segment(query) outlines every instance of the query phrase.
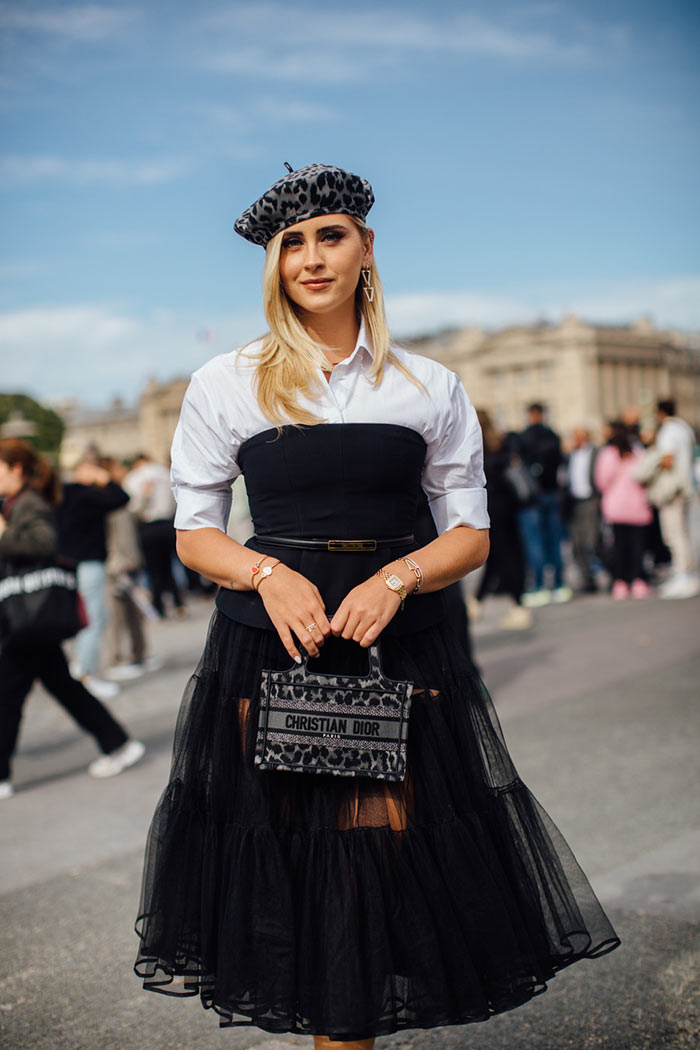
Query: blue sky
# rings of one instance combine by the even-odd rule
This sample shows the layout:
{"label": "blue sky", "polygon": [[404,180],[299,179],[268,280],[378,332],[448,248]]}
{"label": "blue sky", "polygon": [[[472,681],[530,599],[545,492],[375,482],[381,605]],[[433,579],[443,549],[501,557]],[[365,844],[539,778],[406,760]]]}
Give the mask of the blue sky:
{"label": "blue sky", "polygon": [[68,394],[98,406],[117,394],[133,399],[150,375],[163,379],[190,372],[210,356],[242,344],[265,329],[258,301],[263,252],[232,233],[234,218],[284,171],[283,164],[337,163],[371,179],[377,200],[370,216],[392,329],[401,337],[462,323],[490,327],[575,311],[590,320],[622,323],[645,314],[660,324],[700,331],[700,247],[698,203],[700,160],[700,6],[682,2],[444,2],[435,4],[378,0],[323,4],[208,2],[61,3],[0,1],[0,387],[50,399]]}

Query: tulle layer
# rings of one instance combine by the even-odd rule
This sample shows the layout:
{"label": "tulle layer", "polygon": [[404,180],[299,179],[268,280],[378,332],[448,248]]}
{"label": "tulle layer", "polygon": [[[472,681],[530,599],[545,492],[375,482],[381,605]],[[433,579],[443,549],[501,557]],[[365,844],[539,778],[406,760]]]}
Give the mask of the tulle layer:
{"label": "tulle layer", "polygon": [[[602,955],[620,943],[578,865],[554,824],[515,774],[490,700],[456,638],[437,628],[383,642],[383,668],[390,677],[411,679],[415,685],[409,736],[408,775],[403,784],[255,770],[253,763],[260,670],[287,666],[290,661],[273,633],[242,626],[216,613],[201,663],[186,691],[177,726],[171,779],[156,810],[147,845],[142,898],[137,927],[141,943],[136,969],[147,988],[177,995],[195,995],[219,1013],[222,1024],[252,1024],[271,1032],[293,1031],[350,1040],[399,1030],[478,1021],[518,1005],[540,992],[557,970],[581,958]],[[367,654],[352,644],[330,640],[316,666],[344,673],[361,673]]]}

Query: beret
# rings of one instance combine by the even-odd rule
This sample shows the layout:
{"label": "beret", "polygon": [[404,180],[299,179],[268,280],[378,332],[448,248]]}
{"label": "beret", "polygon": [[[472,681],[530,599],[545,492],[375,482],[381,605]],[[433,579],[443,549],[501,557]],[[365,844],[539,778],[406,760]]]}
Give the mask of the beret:
{"label": "beret", "polygon": [[281,230],[307,219],[323,215],[341,213],[364,219],[375,200],[370,182],[338,167],[320,164],[312,164],[292,171],[276,182],[254,203],[244,211],[234,224],[235,231],[250,242],[266,247],[270,239]]}

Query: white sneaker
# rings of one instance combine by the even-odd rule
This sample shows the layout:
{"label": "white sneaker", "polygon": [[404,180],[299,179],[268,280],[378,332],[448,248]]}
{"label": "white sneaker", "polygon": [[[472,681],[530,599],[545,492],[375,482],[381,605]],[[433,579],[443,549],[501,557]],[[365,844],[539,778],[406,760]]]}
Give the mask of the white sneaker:
{"label": "white sneaker", "polygon": [[522,596],[521,601],[523,606],[527,608],[537,608],[549,604],[551,598],[550,591],[546,589],[541,589],[535,591],[525,592]]}
{"label": "white sneaker", "polygon": [[502,629],[509,630],[517,630],[526,629],[532,626],[533,620],[533,616],[531,610],[519,605],[513,605],[505,616],[500,620],[499,625]]}
{"label": "white sneaker", "polygon": [[136,664],[117,664],[110,668],[105,672],[108,678],[114,681],[128,681],[136,679],[140,677],[144,674],[145,669],[142,665]]}
{"label": "white sneaker", "polygon": [[164,660],[156,656],[152,656],[144,659],[142,666],[145,671],[152,672],[156,672],[162,669],[165,664]]}
{"label": "white sneaker", "polygon": [[673,577],[659,588],[659,594],[662,599],[685,599],[694,597],[700,594],[700,580],[695,576],[688,574],[680,574]]}
{"label": "white sneaker", "polygon": [[130,740],[112,753],[100,756],[89,765],[87,773],[96,778],[106,778],[118,775],[138,762],[145,754],[145,746],[142,742],[135,740]]}
{"label": "white sneaker", "polygon": [[100,700],[108,701],[115,698],[120,692],[120,688],[116,683],[97,678],[90,675],[85,675],[82,679],[83,684],[87,690]]}
{"label": "white sneaker", "polygon": [[562,604],[571,600],[573,596],[573,592],[572,588],[566,585],[554,589],[551,593],[551,600],[555,603]]}
{"label": "white sneaker", "polygon": [[8,799],[13,796],[14,792],[13,787],[10,781],[8,780],[0,782],[0,800]]}

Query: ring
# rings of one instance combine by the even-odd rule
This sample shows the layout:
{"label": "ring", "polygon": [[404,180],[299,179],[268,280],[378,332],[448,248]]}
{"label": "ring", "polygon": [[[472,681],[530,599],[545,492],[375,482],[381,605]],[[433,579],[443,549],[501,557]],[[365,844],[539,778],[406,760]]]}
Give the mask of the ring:
{"label": "ring", "polygon": [[318,629],[318,625],[314,622],[313,622],[306,628],[308,633],[312,633],[313,629]]}

